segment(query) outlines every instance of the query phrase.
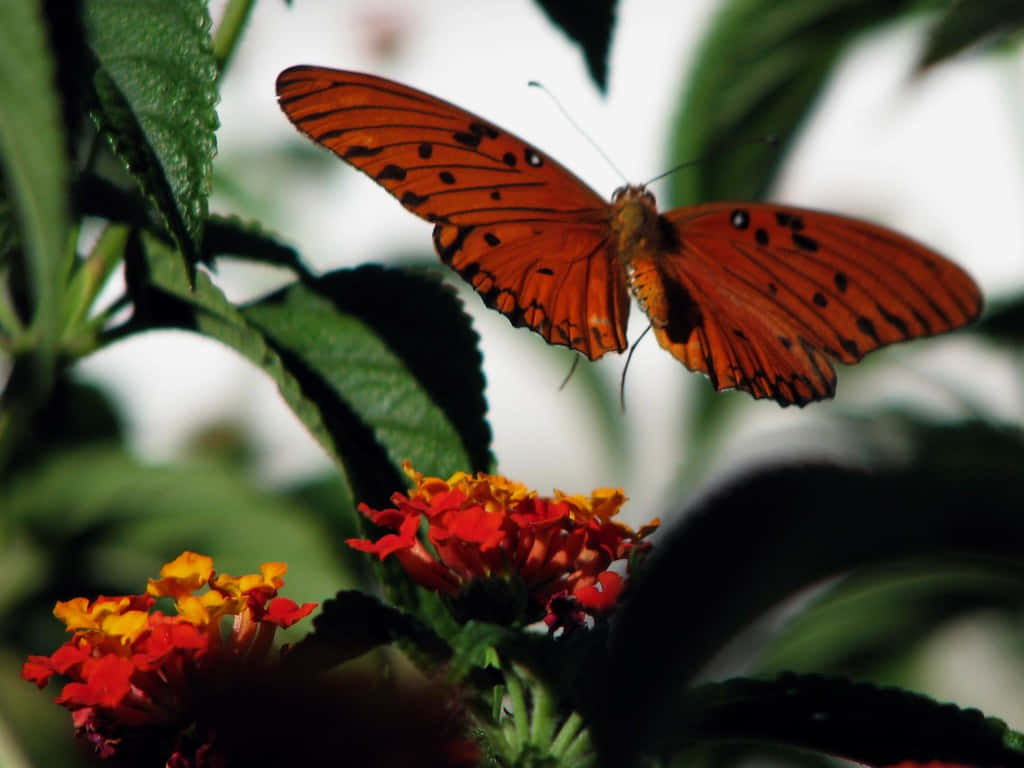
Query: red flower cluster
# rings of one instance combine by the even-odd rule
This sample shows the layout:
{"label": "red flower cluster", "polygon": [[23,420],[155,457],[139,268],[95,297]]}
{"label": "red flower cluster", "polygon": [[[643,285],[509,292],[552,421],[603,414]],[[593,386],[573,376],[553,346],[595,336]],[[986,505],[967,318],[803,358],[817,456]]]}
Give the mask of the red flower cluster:
{"label": "red flower cluster", "polygon": [[[494,475],[457,473],[447,480],[423,476],[407,462],[403,465],[414,486],[408,494],[396,493],[391,498],[396,507],[377,511],[362,503],[358,509],[375,524],[394,531],[375,541],[351,539],[346,543],[361,551],[377,554],[381,560],[393,554],[418,584],[454,598],[476,581],[490,579],[519,579],[534,603],[546,609],[545,620],[552,629],[564,624],[576,625],[613,607],[624,586],[623,578],[608,566],[650,546],[644,539],[658,526],[657,520],[637,532],[613,520],[626,498],[620,489],[595,489],[589,497],[566,495],[556,490],[554,498],[542,497],[522,485]],[[419,535],[422,521],[427,521],[426,542]]]}
{"label": "red flower cluster", "polygon": [[[172,723],[189,713],[195,679],[211,669],[258,664],[265,658],[277,627],[288,627],[310,613],[316,603],[299,604],[276,595],[287,567],[281,563],[264,563],[258,573],[235,578],[214,572],[211,558],[187,551],[161,570],[161,579],[149,581],[147,594],[97,598],[91,602],[84,597],[57,603],[54,613],[75,635],[50,656],[31,656],[22,669],[22,677],[42,687],[55,674],[70,678],[56,701],[71,710],[76,732],[90,740],[102,757],[115,754],[128,729]],[[167,615],[152,608],[159,597],[173,598],[177,614]],[[221,618],[233,616],[231,632],[223,633]]]}

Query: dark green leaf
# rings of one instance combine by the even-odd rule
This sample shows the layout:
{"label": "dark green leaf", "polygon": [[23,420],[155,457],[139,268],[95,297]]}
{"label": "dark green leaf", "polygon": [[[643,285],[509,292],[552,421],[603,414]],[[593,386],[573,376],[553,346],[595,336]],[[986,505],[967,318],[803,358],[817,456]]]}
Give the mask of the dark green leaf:
{"label": "dark green leaf", "polygon": [[274,235],[263,230],[259,223],[245,221],[240,218],[213,215],[206,221],[202,261],[212,263],[217,255],[236,256],[247,260],[286,268],[300,276],[310,276],[293,248],[280,243]]}
{"label": "dark green leaf", "polygon": [[571,0],[537,0],[538,4],[552,21],[563,30],[565,34],[582,48],[590,76],[603,93],[607,88],[608,58],[615,19],[616,0],[590,0],[583,9],[579,3]]}
{"label": "dark green leaf", "polygon": [[736,680],[702,685],[679,694],[673,720],[677,727],[662,730],[660,742],[648,745],[656,752],[671,753],[692,741],[749,741],[794,746],[838,756],[864,764],[878,766],[891,765],[906,761],[925,763],[933,761],[978,766],[1024,766],[1024,738],[995,718],[986,718],[976,710],[965,710],[910,692],[815,676],[785,675],[775,681]]}
{"label": "dark green leaf", "polygon": [[1024,346],[1024,296],[1019,295],[994,304],[986,313],[982,320],[975,325],[971,330],[993,340],[1016,347]]}
{"label": "dark green leaf", "polygon": [[[324,418],[334,434],[353,444],[346,459],[354,468],[377,446],[383,447],[393,467],[408,459],[425,474],[446,476],[456,471],[481,470],[490,467],[490,431],[485,418],[481,359],[469,321],[451,291],[430,276],[366,266],[352,271],[337,271],[315,281],[294,285],[244,309],[245,318],[265,334],[319,405]],[[377,501],[385,501],[391,492],[405,486],[403,482]]]}
{"label": "dark green leaf", "polygon": [[918,65],[918,69],[924,69],[938,62],[951,58],[972,47],[989,47],[1024,29],[1024,5],[1018,0],[956,0],[932,27],[927,44]]}
{"label": "dark green leaf", "polygon": [[[673,131],[672,164],[701,159],[698,164],[672,175],[672,197],[675,205],[719,200],[760,198],[772,182],[782,160],[846,46],[857,36],[884,22],[899,18],[915,5],[914,0],[727,0],[720,8],[690,70]],[[776,137],[778,147],[763,141],[764,137]]]}
{"label": "dark green leaf", "polygon": [[357,488],[356,497],[374,505],[386,503],[392,493],[407,486],[398,468],[406,458],[425,473],[446,475],[455,471],[481,469],[490,465],[489,428],[484,418],[483,382],[475,336],[453,295],[432,279],[377,267],[333,273],[310,283],[290,286],[238,312],[202,272],[197,274],[196,288],[193,292],[173,251],[150,236],[143,239],[146,259],[135,268],[147,274],[131,276],[130,283],[146,287],[137,291],[140,327],[180,327],[199,331],[233,347],[266,371],[275,381],[289,405],[331,455],[338,459]]}
{"label": "dark green leaf", "polygon": [[287,661],[292,667],[296,666],[308,672],[325,671],[332,667],[360,656],[377,647],[397,641],[412,645],[418,653],[433,660],[435,665],[445,661],[451,656],[451,649],[442,639],[414,618],[359,591],[343,591],[324,603],[322,613],[314,622],[314,632],[290,649]]}
{"label": "dark green leaf", "polygon": [[60,110],[54,84],[54,64],[48,46],[39,3],[34,0],[11,0],[0,5],[0,160],[6,190],[3,196],[11,206],[22,244],[33,304],[34,343],[39,351],[36,387],[45,393],[52,372],[60,330],[60,293],[67,266],[69,228],[67,162]]}
{"label": "dark green leaf", "polygon": [[[704,499],[659,545],[639,575],[618,616],[608,674],[615,695],[610,712],[619,729],[641,740],[671,726],[661,718],[662,706],[674,692],[686,686],[701,667],[742,627],[793,592],[852,569],[930,556],[945,564],[960,558],[994,557],[1020,562],[1024,544],[1024,489],[1019,482],[1019,466],[1010,461],[994,466],[965,465],[954,473],[947,466],[868,473],[828,466],[788,467],[763,471],[737,481]],[[676,633],[664,632],[666,610],[700,631]],[[636,665],[639,657],[659,660],[659,664]],[[1000,563],[1003,573],[1024,573]]]}
{"label": "dark green leaf", "polygon": [[209,33],[211,23],[206,3],[201,0],[168,3],[157,0],[85,0],[84,17],[88,44],[97,62],[93,83],[99,106],[96,115],[99,127],[108,133],[115,149],[159,212],[167,228],[191,263],[198,257],[209,192],[212,162],[216,149],[216,69]]}

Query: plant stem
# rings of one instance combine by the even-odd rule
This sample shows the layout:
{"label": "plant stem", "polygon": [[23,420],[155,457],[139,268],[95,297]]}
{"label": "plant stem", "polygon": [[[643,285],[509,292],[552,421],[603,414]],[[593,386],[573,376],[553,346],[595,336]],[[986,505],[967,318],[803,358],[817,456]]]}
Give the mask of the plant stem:
{"label": "plant stem", "polygon": [[572,741],[578,734],[583,724],[583,718],[577,713],[573,711],[565,721],[551,745],[550,752],[554,757],[562,757],[570,745]]}
{"label": "plant stem", "polygon": [[512,669],[505,669],[505,682],[512,705],[512,713],[514,729],[514,736],[516,741],[513,745],[518,753],[524,749],[529,740],[529,712],[526,701],[524,689],[520,679]]}
{"label": "plant stem", "polygon": [[213,51],[219,74],[223,74],[234,51],[254,4],[254,0],[230,0],[225,10],[213,39]]}
{"label": "plant stem", "polygon": [[542,682],[532,678],[530,686],[532,705],[532,713],[530,725],[531,732],[530,737],[531,743],[540,747],[546,751],[549,747],[556,727],[557,706],[555,700],[547,686]]}

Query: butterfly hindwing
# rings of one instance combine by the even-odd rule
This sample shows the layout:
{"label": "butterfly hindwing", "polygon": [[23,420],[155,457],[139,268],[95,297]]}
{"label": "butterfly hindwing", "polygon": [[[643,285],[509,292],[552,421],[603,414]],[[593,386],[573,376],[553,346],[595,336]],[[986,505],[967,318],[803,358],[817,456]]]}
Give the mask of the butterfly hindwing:
{"label": "butterfly hindwing", "polygon": [[981,296],[972,280],[956,265],[912,239],[857,219],[769,204],[717,203],[679,209],[663,215],[675,230],[679,248],[662,259],[660,273],[670,286],[681,286],[682,301],[691,300],[699,312],[701,321],[682,328],[654,323],[660,343],[690,368],[706,372],[717,388],[734,387],[787,404],[801,404],[833,395],[836,376],[828,358],[851,364],[870,351],[890,343],[946,332],[975,319],[981,310]]}
{"label": "butterfly hindwing", "polygon": [[462,226],[438,225],[434,232],[435,246],[442,260],[467,280],[489,305],[505,314],[514,325],[531,327],[550,343],[572,347],[593,360],[608,352],[625,350],[629,298],[622,270],[609,253],[607,232],[596,224],[553,222],[500,222],[492,225]]}

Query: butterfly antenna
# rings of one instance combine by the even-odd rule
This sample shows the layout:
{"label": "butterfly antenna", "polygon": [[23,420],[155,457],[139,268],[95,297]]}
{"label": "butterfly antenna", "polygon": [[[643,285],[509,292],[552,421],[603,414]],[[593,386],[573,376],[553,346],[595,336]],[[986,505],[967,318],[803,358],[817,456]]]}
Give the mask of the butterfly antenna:
{"label": "butterfly antenna", "polygon": [[557,391],[563,391],[577,369],[580,359],[579,354],[575,355],[569,371],[559,386]]}
{"label": "butterfly antenna", "polygon": [[[684,162],[666,171],[659,174],[645,182],[643,186],[645,187],[662,178],[682,169],[705,162],[715,153],[708,152],[698,157]],[[763,144],[774,147],[777,147],[779,143],[778,137],[773,135],[765,135],[741,143],[737,146],[747,146],[753,144]]]}
{"label": "butterfly antenna", "polygon": [[575,120],[571,116],[551,91],[540,82],[532,80],[528,82],[528,86],[537,88],[543,91],[552,101],[566,119],[591,145],[605,161],[626,184],[630,183],[626,177],[612,161],[610,158],[591,136],[585,132]]}
{"label": "butterfly antenna", "polygon": [[623,412],[625,411],[624,391],[626,375],[629,365],[635,350],[641,341],[652,328],[650,322],[645,329],[631,346],[624,366],[620,380],[620,407]]}

